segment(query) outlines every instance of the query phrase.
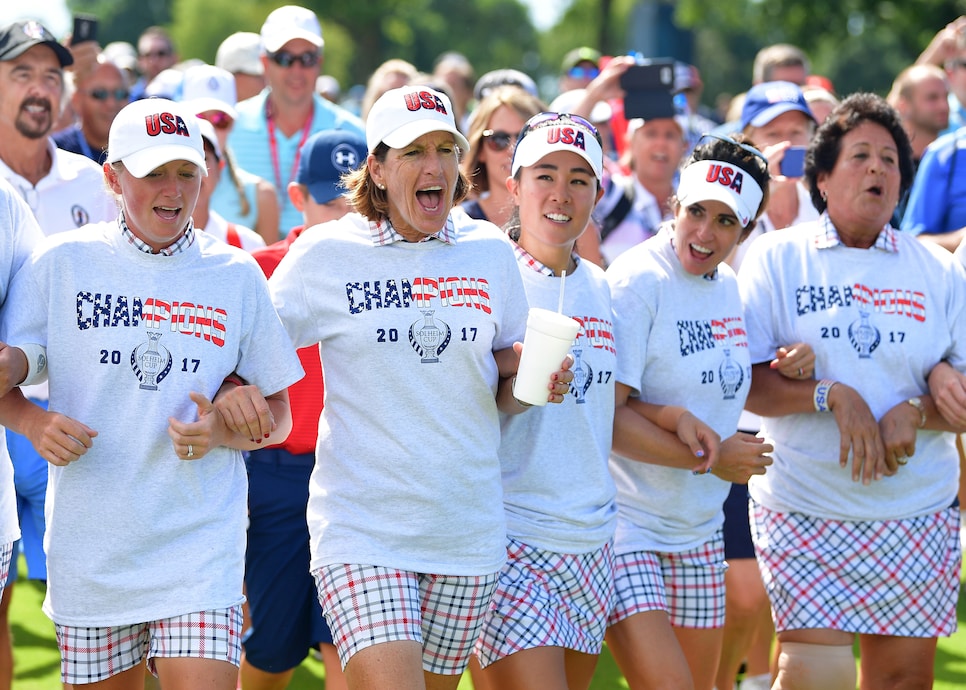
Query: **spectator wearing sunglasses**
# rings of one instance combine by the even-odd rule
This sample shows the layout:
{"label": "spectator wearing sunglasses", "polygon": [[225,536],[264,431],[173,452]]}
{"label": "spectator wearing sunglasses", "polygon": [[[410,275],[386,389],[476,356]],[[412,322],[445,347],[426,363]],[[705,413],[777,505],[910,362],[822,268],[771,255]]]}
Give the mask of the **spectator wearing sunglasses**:
{"label": "spectator wearing sunglasses", "polygon": [[471,115],[468,128],[469,150],[461,164],[461,168],[471,184],[470,196],[462,203],[463,209],[473,218],[492,222],[501,227],[510,219],[515,205],[507,186],[514,147],[519,133],[529,118],[544,110],[543,103],[535,96],[518,86],[506,85],[490,90],[478,104]]}
{"label": "spectator wearing sunglasses", "polygon": [[71,98],[71,105],[78,118],[78,122],[54,134],[53,141],[61,149],[85,156],[99,164],[104,164],[109,130],[116,115],[130,101],[130,89],[125,72],[114,63],[99,54],[95,69],[87,76],[76,82]]}
{"label": "spectator wearing sunglasses", "polygon": [[147,96],[145,90],[148,84],[163,71],[171,68],[177,63],[179,58],[170,35],[165,29],[159,26],[152,26],[144,30],[138,39],[137,48],[138,52],[137,63],[138,69],[141,75],[131,90],[131,100],[137,100]]}
{"label": "spectator wearing sunglasses", "polygon": [[593,48],[584,46],[575,48],[567,53],[562,61],[559,88],[560,93],[580,88],[586,88],[600,73],[601,53]]}
{"label": "spectator wearing sunglasses", "polygon": [[283,236],[292,228],[301,223],[301,214],[291,202],[286,191],[298,168],[300,148],[313,133],[329,129],[348,129],[364,135],[363,123],[348,111],[319,96],[314,88],[322,65],[324,42],[319,21],[312,11],[299,6],[287,5],[270,12],[261,29],[262,53],[261,58],[267,87],[259,94],[237,104],[237,119],[227,142],[242,168],[274,184],[280,210],[280,231]]}
{"label": "spectator wearing sunglasses", "polygon": [[213,65],[196,65],[188,68],[183,75],[182,98],[194,113],[211,124],[217,137],[220,151],[219,164],[224,170],[210,200],[211,207],[228,222],[254,229],[268,244],[279,239],[279,206],[275,188],[272,183],[241,168],[227,142],[236,117],[236,83],[231,73]]}

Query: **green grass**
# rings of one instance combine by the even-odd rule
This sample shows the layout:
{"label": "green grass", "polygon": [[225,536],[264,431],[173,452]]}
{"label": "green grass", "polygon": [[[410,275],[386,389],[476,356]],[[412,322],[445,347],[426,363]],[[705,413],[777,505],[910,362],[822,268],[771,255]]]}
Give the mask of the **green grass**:
{"label": "green grass", "polygon": [[[20,580],[16,586],[10,613],[11,628],[14,638],[15,667],[14,690],[58,690],[61,686],[59,680],[59,656],[54,638],[53,625],[40,610],[43,594],[43,586],[37,582]],[[935,667],[936,680],[933,690],[960,690],[966,686],[966,586],[960,596],[958,608],[959,632],[949,638],[940,638]],[[597,672],[591,685],[591,690],[613,690],[628,687],[606,648],[599,661]],[[320,690],[324,688],[324,666],[313,658],[308,658],[296,671],[289,690]],[[460,684],[460,690],[473,690],[468,674]]]}

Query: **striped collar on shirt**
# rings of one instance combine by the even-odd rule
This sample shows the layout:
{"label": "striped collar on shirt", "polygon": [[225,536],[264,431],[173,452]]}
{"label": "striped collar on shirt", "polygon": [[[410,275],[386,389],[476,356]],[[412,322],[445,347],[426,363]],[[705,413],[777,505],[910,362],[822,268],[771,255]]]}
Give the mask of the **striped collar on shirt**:
{"label": "striped collar on shirt", "polygon": [[170,245],[156,252],[153,248],[135,235],[127,225],[122,211],[118,218],[118,223],[123,237],[132,245],[140,251],[149,254],[159,254],[165,256],[172,256],[186,251],[194,242],[195,232],[193,226],[193,222],[189,219],[185,232],[174,242]]}
{"label": "striped collar on shirt", "polygon": [[[538,260],[517,243],[513,240],[513,249],[519,262],[540,273],[549,277],[555,277],[554,271]],[[580,260],[579,256],[575,252],[571,255],[574,260],[575,264],[579,264]]]}
{"label": "striped collar on shirt", "polygon": [[[389,220],[384,218],[377,221],[368,221],[374,246],[383,246],[398,242],[408,241],[394,229]],[[455,244],[455,230],[451,214],[446,220],[444,227],[438,232],[427,236],[418,242],[423,242],[435,239],[451,245]]]}
{"label": "striped collar on shirt", "polygon": [[[826,211],[821,217],[813,235],[814,246],[818,249],[825,249],[837,246],[846,246],[842,243],[837,231],[829,217]],[[887,223],[878,235],[875,242],[871,248],[880,250],[890,253],[898,253],[898,232]]]}

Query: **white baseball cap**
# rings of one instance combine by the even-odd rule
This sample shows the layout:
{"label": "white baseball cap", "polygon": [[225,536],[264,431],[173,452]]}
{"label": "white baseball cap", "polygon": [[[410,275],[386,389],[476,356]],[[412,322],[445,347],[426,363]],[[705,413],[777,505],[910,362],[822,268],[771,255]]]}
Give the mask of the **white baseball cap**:
{"label": "white baseball cap", "polygon": [[109,134],[107,163],[122,162],[127,170],[137,178],[142,178],[158,167],[175,160],[186,160],[199,166],[203,175],[207,175],[202,137],[197,117],[180,103],[160,98],[147,98],[130,103],[119,112],[112,123]]}
{"label": "white baseball cap", "polygon": [[534,165],[547,155],[557,151],[567,151],[575,153],[585,159],[594,172],[598,180],[602,178],[603,158],[602,147],[596,136],[586,126],[570,120],[568,116],[550,112],[535,116],[531,121],[544,115],[546,120],[527,130],[523,137],[519,139],[514,150],[510,174],[515,176],[520,168]]}
{"label": "white baseball cap", "polygon": [[189,67],[184,73],[182,84],[182,91],[181,100],[196,113],[200,113],[212,110],[224,112],[234,120],[237,115],[233,106],[238,102],[234,77],[230,72],[215,66],[205,64]]}
{"label": "white baseball cap", "polygon": [[685,205],[698,202],[715,200],[724,203],[733,211],[742,227],[746,227],[756,216],[763,197],[762,189],[750,173],[731,163],[712,160],[699,160],[691,163],[682,170],[677,191],[677,198],[680,204]]}
{"label": "white baseball cap", "polygon": [[368,150],[371,154],[381,142],[392,148],[403,148],[424,134],[436,131],[450,132],[463,152],[469,151],[469,143],[456,125],[450,100],[446,95],[427,86],[409,85],[385,92],[373,105],[366,120],[366,137]]}
{"label": "white baseball cap", "polygon": [[220,161],[223,159],[223,155],[214,126],[207,120],[197,117],[199,129],[203,140],[208,142],[214,151],[216,158]]}
{"label": "white baseball cap", "polygon": [[261,41],[262,49],[268,53],[274,53],[281,49],[285,43],[295,39],[305,39],[320,49],[324,46],[321,26],[315,13],[303,7],[292,5],[286,5],[276,9],[269,14],[261,28]]}
{"label": "white baseball cap", "polygon": [[263,75],[264,67],[259,57],[261,52],[261,36],[253,32],[237,32],[230,35],[220,44],[216,54],[215,65],[231,73],[238,73],[252,75]]}

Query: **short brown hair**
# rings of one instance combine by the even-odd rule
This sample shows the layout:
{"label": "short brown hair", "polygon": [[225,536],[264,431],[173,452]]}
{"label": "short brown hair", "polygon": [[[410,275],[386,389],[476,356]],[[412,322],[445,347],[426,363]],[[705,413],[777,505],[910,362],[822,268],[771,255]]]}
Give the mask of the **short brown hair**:
{"label": "short brown hair", "polygon": [[[346,197],[350,205],[357,211],[371,221],[378,221],[388,219],[389,207],[387,191],[379,188],[372,179],[367,163],[342,176],[342,184],[348,190]],[[470,185],[462,170],[458,170],[458,177],[452,205],[457,205],[465,199],[469,191]],[[381,162],[385,161],[390,147],[381,141],[371,155]]]}

